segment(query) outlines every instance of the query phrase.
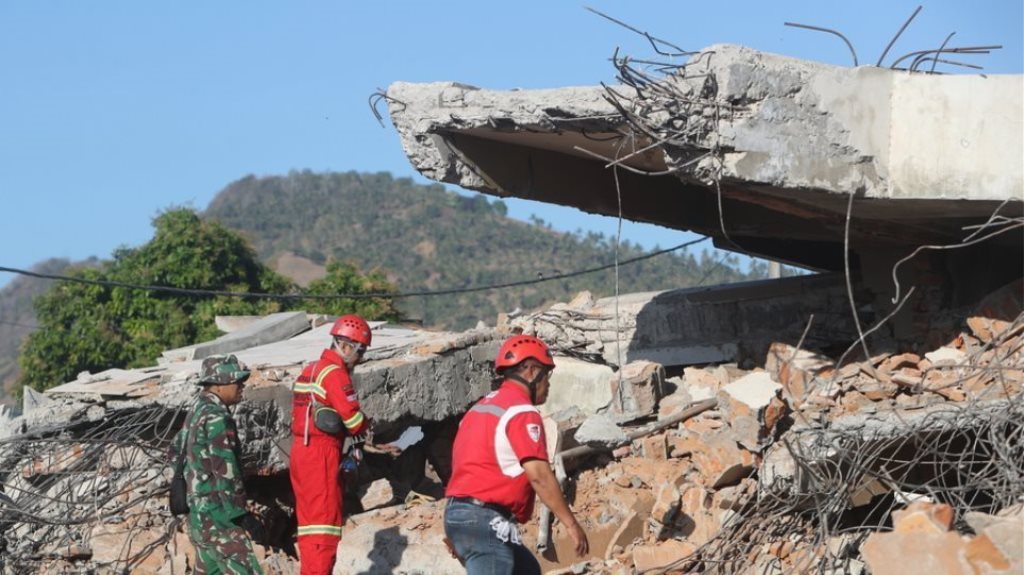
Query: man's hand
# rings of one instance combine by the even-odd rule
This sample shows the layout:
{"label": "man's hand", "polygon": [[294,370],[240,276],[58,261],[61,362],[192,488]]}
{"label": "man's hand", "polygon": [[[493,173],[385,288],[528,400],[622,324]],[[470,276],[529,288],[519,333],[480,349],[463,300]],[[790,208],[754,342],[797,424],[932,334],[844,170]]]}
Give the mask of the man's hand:
{"label": "man's hand", "polygon": [[548,462],[544,460],[532,459],[521,463],[533,489],[544,504],[548,506],[558,519],[569,528],[570,536],[573,540],[576,552],[581,558],[589,552],[589,544],[586,534],[575,518],[566,501],[556,478]]}
{"label": "man's hand", "polygon": [[365,451],[372,453],[383,454],[396,458],[402,454],[402,450],[391,444],[384,444],[380,445],[367,443],[364,446]]}
{"label": "man's hand", "polygon": [[569,530],[569,534],[573,541],[575,550],[578,557],[583,557],[587,555],[589,551],[589,544],[587,536],[578,522],[573,521],[573,524],[568,526]]}
{"label": "man's hand", "polygon": [[464,566],[465,564],[461,557],[457,553],[452,543],[448,537],[444,537],[443,540],[444,544],[445,544],[450,555],[457,560]]}

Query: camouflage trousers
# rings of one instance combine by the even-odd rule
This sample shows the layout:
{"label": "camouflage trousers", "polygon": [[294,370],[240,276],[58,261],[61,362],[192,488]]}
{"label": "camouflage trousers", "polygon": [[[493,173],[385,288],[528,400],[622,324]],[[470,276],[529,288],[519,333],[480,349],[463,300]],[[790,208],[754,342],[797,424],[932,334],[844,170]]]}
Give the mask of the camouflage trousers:
{"label": "camouflage trousers", "polygon": [[196,553],[196,565],[194,573],[198,575],[240,575],[263,574],[246,533],[242,528],[232,523],[217,521],[209,514],[191,512],[188,518],[188,534]]}

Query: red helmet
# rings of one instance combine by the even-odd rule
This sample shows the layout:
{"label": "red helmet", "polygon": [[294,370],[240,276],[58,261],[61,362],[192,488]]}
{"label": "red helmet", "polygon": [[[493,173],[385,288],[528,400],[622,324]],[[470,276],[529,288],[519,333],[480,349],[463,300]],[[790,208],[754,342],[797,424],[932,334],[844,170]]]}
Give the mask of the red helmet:
{"label": "red helmet", "polygon": [[516,335],[506,340],[499,350],[495,362],[496,371],[500,374],[506,369],[517,365],[528,358],[533,358],[545,366],[553,368],[555,364],[547,345],[537,337],[525,335]]}
{"label": "red helmet", "polygon": [[371,343],[371,329],[367,322],[358,315],[350,314],[341,317],[337,319],[331,329],[330,334],[335,337],[344,337],[356,343],[369,347]]}

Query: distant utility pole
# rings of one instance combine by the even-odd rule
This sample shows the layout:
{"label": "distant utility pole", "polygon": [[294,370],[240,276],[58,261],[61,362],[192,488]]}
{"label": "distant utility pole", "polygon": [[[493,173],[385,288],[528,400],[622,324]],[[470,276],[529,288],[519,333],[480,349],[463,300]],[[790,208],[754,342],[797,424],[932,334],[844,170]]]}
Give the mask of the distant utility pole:
{"label": "distant utility pole", "polygon": [[768,277],[774,279],[781,277],[781,263],[774,261],[769,261]]}

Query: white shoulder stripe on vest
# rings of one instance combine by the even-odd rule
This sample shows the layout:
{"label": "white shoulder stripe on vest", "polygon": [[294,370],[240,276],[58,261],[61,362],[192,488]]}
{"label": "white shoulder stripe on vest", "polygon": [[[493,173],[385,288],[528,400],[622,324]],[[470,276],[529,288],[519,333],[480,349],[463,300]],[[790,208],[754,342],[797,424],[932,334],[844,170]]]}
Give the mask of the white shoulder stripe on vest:
{"label": "white shoulder stripe on vest", "polygon": [[517,477],[525,471],[518,461],[507,435],[507,426],[511,419],[519,414],[531,412],[539,413],[535,406],[528,405],[518,405],[510,408],[501,416],[495,431],[495,452],[498,464],[503,474],[509,477]]}

